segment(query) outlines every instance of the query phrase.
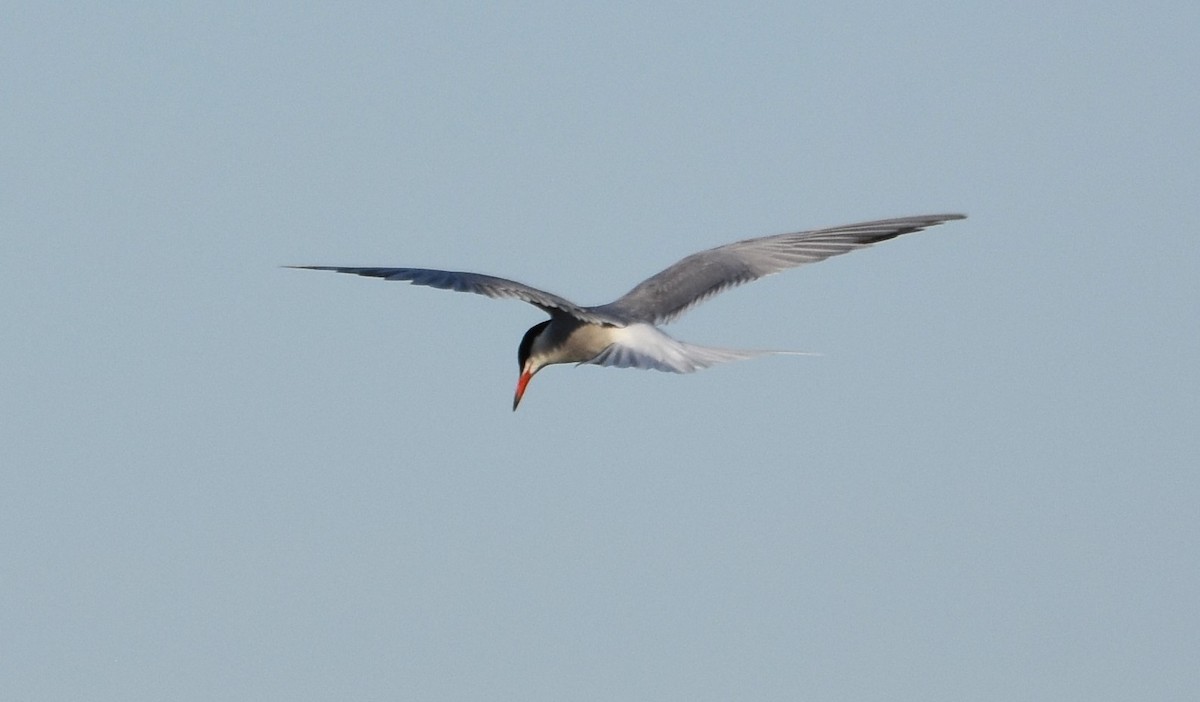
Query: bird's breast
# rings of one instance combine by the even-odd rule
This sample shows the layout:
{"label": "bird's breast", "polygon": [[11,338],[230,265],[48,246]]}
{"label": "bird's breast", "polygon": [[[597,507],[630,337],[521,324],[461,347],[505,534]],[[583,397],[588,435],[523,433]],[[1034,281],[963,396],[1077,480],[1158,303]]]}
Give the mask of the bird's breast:
{"label": "bird's breast", "polygon": [[571,320],[552,323],[543,336],[544,342],[543,356],[547,358],[547,363],[579,363],[589,361],[614,342],[616,327]]}

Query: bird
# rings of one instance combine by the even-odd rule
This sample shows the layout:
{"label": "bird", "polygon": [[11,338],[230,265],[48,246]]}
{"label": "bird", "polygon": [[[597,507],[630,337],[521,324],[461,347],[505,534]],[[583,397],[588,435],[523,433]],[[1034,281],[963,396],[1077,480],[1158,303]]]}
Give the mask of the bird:
{"label": "bird", "polygon": [[511,408],[518,409],[531,378],[548,365],[571,363],[689,373],[721,363],[765,355],[794,352],[734,349],[702,346],[677,340],[659,329],[696,305],[727,289],[779,272],[846,253],[950,221],[964,219],[964,214],[936,214],[878,220],[820,229],[751,238],[694,253],[641,282],[615,301],[595,306],[581,306],[562,297],[516,281],[478,273],[406,267],[291,266],[285,268],[340,272],[498,298],[516,299],[537,306],[550,317],[527,330],[518,347],[519,376]]}

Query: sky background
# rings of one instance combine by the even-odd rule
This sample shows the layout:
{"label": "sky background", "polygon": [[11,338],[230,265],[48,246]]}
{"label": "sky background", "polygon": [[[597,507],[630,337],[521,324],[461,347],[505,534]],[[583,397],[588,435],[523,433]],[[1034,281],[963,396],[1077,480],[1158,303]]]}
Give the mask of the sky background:
{"label": "sky background", "polygon": [[[0,695],[4,700],[1193,700],[1200,697],[1200,179],[1200,5],[1194,2],[1018,3],[496,3],[351,4],[223,3],[8,4],[0,35]],[[692,343],[821,352],[737,363],[690,376],[562,365],[538,374],[517,414],[510,411],[520,336],[544,315],[527,305],[372,280],[279,268],[284,264],[444,267],[510,276],[586,304],[605,303],[687,253],[741,238],[927,212],[966,212],[970,218],[743,287],[707,302],[667,330]]]}

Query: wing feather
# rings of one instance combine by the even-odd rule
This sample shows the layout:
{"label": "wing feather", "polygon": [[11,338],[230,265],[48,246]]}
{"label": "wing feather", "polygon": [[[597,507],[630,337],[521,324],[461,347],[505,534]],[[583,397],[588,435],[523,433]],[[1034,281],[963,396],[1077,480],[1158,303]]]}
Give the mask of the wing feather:
{"label": "wing feather", "polygon": [[639,284],[618,300],[589,310],[632,322],[665,323],[674,319],[695,305],[727,289],[794,267],[819,261],[949,221],[965,218],[960,214],[938,214],[873,221],[823,229],[747,239],[690,255]]}
{"label": "wing feather", "polygon": [[550,314],[566,314],[587,322],[612,324],[618,321],[609,315],[598,310],[581,307],[561,297],[519,282],[497,277],[476,273],[417,268],[387,268],[320,266],[287,266],[291,268],[330,271],[411,283],[440,289],[478,294],[493,298],[506,298],[519,300],[536,306]]}

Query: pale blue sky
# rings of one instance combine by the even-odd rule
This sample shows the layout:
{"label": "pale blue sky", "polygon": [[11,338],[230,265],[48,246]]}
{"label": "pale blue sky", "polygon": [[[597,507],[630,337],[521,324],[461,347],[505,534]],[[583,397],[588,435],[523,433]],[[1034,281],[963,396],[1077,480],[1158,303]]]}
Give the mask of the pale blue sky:
{"label": "pale blue sky", "polygon": [[[1200,698],[1200,323],[1200,49],[1200,5],[1180,3],[865,3],[494,5],[117,4],[106,9],[10,4],[0,25],[0,324],[0,699],[13,700],[1016,700]],[[408,265],[474,270],[516,278],[587,304],[605,302],[683,255],[734,239],[868,219],[955,210],[971,218],[737,289],[701,306],[668,330],[698,344],[815,350],[823,356],[765,358],[687,376],[564,365],[538,374],[517,414],[510,411],[519,338],[542,315],[532,307],[392,283],[281,269],[280,264]]]}

